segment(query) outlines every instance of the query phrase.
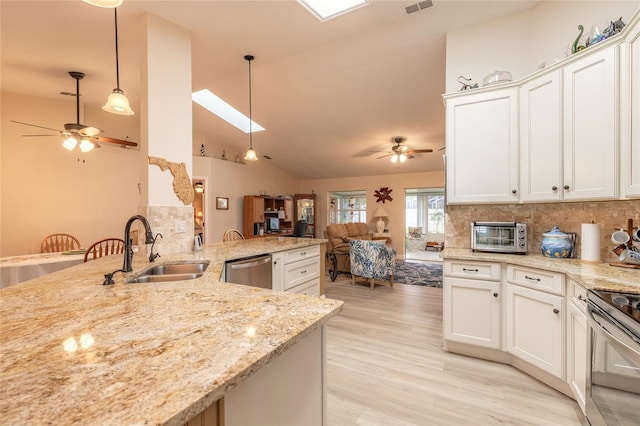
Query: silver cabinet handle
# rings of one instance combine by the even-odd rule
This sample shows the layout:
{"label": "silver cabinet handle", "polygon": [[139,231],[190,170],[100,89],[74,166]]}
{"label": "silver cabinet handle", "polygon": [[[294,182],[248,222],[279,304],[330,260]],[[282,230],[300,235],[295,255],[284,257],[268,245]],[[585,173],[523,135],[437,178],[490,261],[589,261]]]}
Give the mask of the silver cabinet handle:
{"label": "silver cabinet handle", "polygon": [[553,187],[552,185],[552,190],[555,191],[559,190],[558,189],[558,187],[554,185]]}
{"label": "silver cabinet handle", "polygon": [[525,278],[532,281],[540,282],[542,280],[539,278],[530,277],[526,275],[525,275]]}
{"label": "silver cabinet handle", "polygon": [[579,296],[578,294],[578,300],[586,302],[588,300],[585,298],[580,294]]}
{"label": "silver cabinet handle", "polygon": [[463,271],[468,272],[478,272],[478,269],[473,269],[463,268],[462,267]]}
{"label": "silver cabinet handle", "polygon": [[514,188],[511,192],[513,193],[511,194],[516,194],[517,192],[516,188],[515,190]]}
{"label": "silver cabinet handle", "polygon": [[556,308],[554,308],[553,311],[554,314],[558,314],[559,312],[560,311]]}
{"label": "silver cabinet handle", "polygon": [[571,189],[570,188],[570,186],[568,185],[564,185],[564,189],[567,190]]}

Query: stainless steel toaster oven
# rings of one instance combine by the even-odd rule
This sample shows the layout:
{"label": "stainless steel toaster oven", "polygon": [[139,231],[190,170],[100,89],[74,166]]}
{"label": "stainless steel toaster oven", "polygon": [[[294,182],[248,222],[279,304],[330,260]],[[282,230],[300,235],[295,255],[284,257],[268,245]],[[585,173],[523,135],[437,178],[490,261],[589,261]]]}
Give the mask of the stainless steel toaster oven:
{"label": "stainless steel toaster oven", "polygon": [[518,254],[525,254],[527,250],[527,225],[523,223],[509,222],[471,222],[471,247],[473,251]]}

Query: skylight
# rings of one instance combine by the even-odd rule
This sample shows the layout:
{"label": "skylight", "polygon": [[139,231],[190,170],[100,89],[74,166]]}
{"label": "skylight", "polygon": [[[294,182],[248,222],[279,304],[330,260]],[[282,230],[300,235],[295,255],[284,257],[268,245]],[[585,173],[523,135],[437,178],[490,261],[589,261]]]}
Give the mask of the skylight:
{"label": "skylight", "polygon": [[370,3],[370,0],[296,0],[310,12],[320,20],[325,21],[354,10]]}
{"label": "skylight", "polygon": [[[192,100],[209,111],[246,133],[250,133],[249,124],[250,121],[248,117],[240,112],[223,100],[207,89],[205,89],[192,93]],[[260,125],[254,121],[251,121],[251,131],[253,132],[264,131],[265,129]]]}

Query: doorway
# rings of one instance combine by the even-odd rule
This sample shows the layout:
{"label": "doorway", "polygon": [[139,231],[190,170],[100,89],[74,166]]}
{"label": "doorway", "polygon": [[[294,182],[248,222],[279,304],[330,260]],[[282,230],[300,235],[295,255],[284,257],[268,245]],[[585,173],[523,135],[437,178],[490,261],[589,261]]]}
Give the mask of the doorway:
{"label": "doorway", "polygon": [[405,260],[435,261],[440,262],[443,260],[439,257],[441,247],[444,242],[444,217],[445,195],[444,188],[411,188],[405,190]]}
{"label": "doorway", "polygon": [[208,220],[209,213],[207,208],[208,204],[206,187],[207,187],[207,177],[198,177],[194,176],[192,180],[192,184],[194,191],[193,207],[194,209],[194,236],[200,236],[204,244],[209,239],[206,232],[207,228],[205,226],[209,219]]}

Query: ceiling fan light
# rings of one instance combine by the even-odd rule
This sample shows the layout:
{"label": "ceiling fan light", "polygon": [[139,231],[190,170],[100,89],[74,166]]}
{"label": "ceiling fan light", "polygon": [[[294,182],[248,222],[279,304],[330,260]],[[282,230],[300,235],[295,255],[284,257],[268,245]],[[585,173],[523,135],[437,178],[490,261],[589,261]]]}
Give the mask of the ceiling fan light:
{"label": "ceiling fan light", "polygon": [[75,137],[71,136],[64,140],[62,144],[64,148],[70,151],[73,151],[77,144],[77,140]]}
{"label": "ceiling fan light", "polygon": [[106,104],[102,106],[102,110],[112,113],[122,115],[134,115],[134,111],[130,108],[129,102],[127,98],[124,94],[122,90],[116,88],[108,97]]}
{"label": "ceiling fan light", "polygon": [[391,157],[391,162],[395,164],[395,162],[396,164],[398,160],[398,156],[397,154],[393,154]]}
{"label": "ceiling fan light", "polygon": [[82,139],[80,142],[80,150],[84,153],[89,152],[95,148],[95,144],[91,141],[88,139]]}
{"label": "ceiling fan light", "polygon": [[407,156],[404,154],[400,154],[399,157],[400,163],[404,163],[407,159]]}
{"label": "ceiling fan light", "polygon": [[258,160],[257,154],[253,148],[250,148],[247,152],[245,156],[244,155],[244,160],[250,161],[254,161]]}
{"label": "ceiling fan light", "polygon": [[119,7],[123,2],[123,0],[83,0],[85,3],[96,6],[106,8],[112,8]]}

